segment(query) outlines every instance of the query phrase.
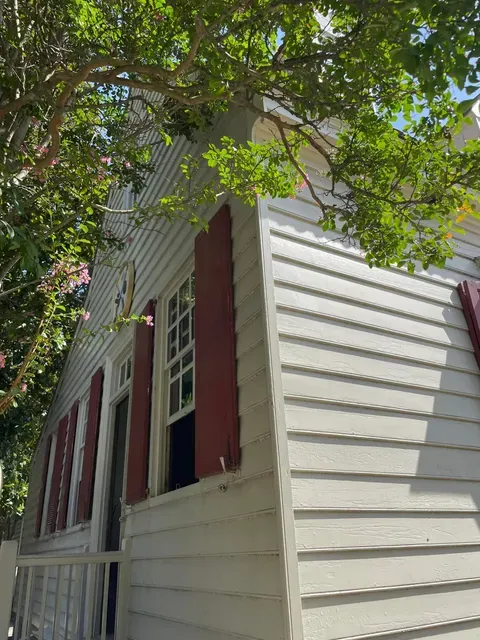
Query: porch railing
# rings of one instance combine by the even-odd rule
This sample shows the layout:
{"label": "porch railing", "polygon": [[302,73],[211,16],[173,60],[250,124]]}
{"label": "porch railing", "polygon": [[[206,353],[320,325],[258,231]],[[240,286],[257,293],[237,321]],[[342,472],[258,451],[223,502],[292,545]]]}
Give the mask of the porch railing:
{"label": "porch railing", "polygon": [[128,594],[130,579],[130,559],[131,539],[123,540],[121,551],[100,553],[83,553],[72,555],[17,555],[17,543],[13,541],[2,542],[0,549],[0,640],[5,640],[13,635],[13,640],[88,640],[112,638],[116,640],[125,640],[127,621],[125,615],[128,608]]}

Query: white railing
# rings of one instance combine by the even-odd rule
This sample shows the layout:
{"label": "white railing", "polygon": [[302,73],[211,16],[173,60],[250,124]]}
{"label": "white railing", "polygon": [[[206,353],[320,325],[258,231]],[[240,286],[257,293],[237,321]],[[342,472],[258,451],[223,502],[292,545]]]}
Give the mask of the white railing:
{"label": "white railing", "polygon": [[82,553],[74,555],[17,555],[17,543],[13,541],[3,542],[0,548],[0,640],[5,640],[13,634],[13,640],[91,640],[95,638],[125,640],[127,621],[125,616],[128,609],[128,594],[130,579],[130,561],[131,539],[123,540],[122,551],[99,553]]}

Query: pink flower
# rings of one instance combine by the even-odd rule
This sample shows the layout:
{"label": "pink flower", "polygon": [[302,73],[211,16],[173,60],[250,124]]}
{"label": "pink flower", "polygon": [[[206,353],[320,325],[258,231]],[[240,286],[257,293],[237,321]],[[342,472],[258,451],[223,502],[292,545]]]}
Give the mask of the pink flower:
{"label": "pink flower", "polygon": [[130,236],[129,236],[126,241],[129,245],[133,242],[133,238]]}
{"label": "pink flower", "polygon": [[129,161],[125,161],[127,162],[124,162],[124,166],[127,168],[130,168],[131,167],[131,163]]}
{"label": "pink flower", "polygon": [[0,368],[5,368],[5,355],[2,353],[0,353]]}
{"label": "pink flower", "polygon": [[83,314],[82,313],[82,317],[84,321],[88,321],[90,317],[90,311],[89,313],[88,311]]}
{"label": "pink flower", "polygon": [[104,176],[100,174],[97,176],[97,178],[100,182],[101,181],[104,179]]}
{"label": "pink flower", "polygon": [[44,146],[37,145],[33,148],[40,153],[47,153],[48,151],[48,147]]}
{"label": "pink flower", "polygon": [[147,315],[146,318],[146,325],[149,326],[153,326],[153,316],[151,315]]}
{"label": "pink flower", "polygon": [[84,263],[76,264],[70,259],[65,259],[64,261],[54,264],[48,273],[44,277],[38,288],[42,291],[52,291],[56,289],[61,293],[70,293],[76,288],[82,285],[88,284],[91,278],[88,272],[88,266]]}
{"label": "pink flower", "polygon": [[298,185],[297,186],[298,189],[305,189],[303,188],[307,187],[307,181],[309,178],[308,174],[304,174],[306,175],[306,179],[305,177],[302,182]]}
{"label": "pink flower", "polygon": [[165,16],[159,13],[156,13],[155,16],[154,15],[156,21],[161,21],[165,20]]}
{"label": "pink flower", "polygon": [[26,383],[22,383],[20,387],[21,392],[24,393],[27,391],[27,385]]}
{"label": "pink flower", "polygon": [[59,161],[59,159],[57,158],[55,158],[50,161],[51,166],[52,165],[57,165]]}
{"label": "pink flower", "polygon": [[100,156],[100,162],[108,164],[111,162],[112,158],[109,156]]}
{"label": "pink flower", "polygon": [[36,128],[40,123],[40,122],[36,117],[32,117],[32,123]]}

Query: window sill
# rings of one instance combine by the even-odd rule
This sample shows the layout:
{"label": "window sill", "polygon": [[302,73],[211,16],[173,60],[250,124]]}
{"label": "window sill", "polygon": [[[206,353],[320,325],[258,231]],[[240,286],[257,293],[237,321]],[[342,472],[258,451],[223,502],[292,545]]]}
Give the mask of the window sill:
{"label": "window sill", "polygon": [[205,478],[200,479],[197,483],[155,496],[146,498],[145,500],[134,505],[127,506],[126,517],[145,510],[200,494],[200,493],[213,490],[218,489],[222,486],[228,486],[235,474],[229,473],[227,479],[224,474],[219,474]]}
{"label": "window sill", "polygon": [[54,539],[60,538],[66,536],[88,529],[92,526],[90,521],[87,522],[83,522],[59,531],[53,533],[40,536],[34,539],[37,542],[45,542]]}

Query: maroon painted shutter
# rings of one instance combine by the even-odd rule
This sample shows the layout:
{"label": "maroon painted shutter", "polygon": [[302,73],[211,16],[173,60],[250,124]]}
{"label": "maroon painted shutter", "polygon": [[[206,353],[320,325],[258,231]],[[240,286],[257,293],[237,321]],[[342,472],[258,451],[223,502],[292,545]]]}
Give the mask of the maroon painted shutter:
{"label": "maroon painted shutter", "polygon": [[89,405],[85,438],[85,442],[83,464],[79,492],[77,512],[77,523],[90,519],[94,484],[94,476],[97,450],[98,432],[100,416],[103,382],[103,369],[101,366],[92,376],[90,388]]}
{"label": "maroon painted shutter", "polygon": [[63,462],[65,449],[65,443],[68,424],[68,414],[60,420],[58,428],[53,469],[50,490],[49,503],[48,507],[46,529],[47,533],[52,533],[56,531],[57,525],[57,513],[59,501],[61,486]]}
{"label": "maroon painted shutter", "polygon": [[46,441],[45,449],[45,453],[43,465],[42,476],[42,481],[37,512],[36,531],[36,537],[39,537],[41,534],[41,526],[44,506],[47,476],[49,464],[51,447],[52,435],[49,435]]}
{"label": "maroon painted shutter", "polygon": [[457,289],[461,300],[470,335],[478,365],[480,366],[480,283],[469,281],[464,281],[458,285]]}
{"label": "maroon painted shutter", "polygon": [[239,463],[239,438],[237,400],[233,295],[230,208],[224,205],[210,222],[208,233],[202,232],[197,236],[195,244],[195,431],[195,471],[198,478],[220,473],[223,469],[219,458],[223,457],[226,469],[235,469]]}
{"label": "maroon painted shutter", "polygon": [[75,440],[78,414],[79,401],[77,400],[73,405],[70,412],[70,417],[68,433],[66,446],[62,488],[59,517],[59,529],[65,529],[67,524],[67,514],[70,489],[72,466]]}
{"label": "maroon painted shutter", "polygon": [[[135,330],[135,339],[132,390],[128,452],[126,499],[127,504],[134,504],[145,499],[147,493],[150,426],[150,415],[152,375],[154,327],[143,323],[137,323]],[[154,316],[154,301],[150,300],[141,314]]]}

